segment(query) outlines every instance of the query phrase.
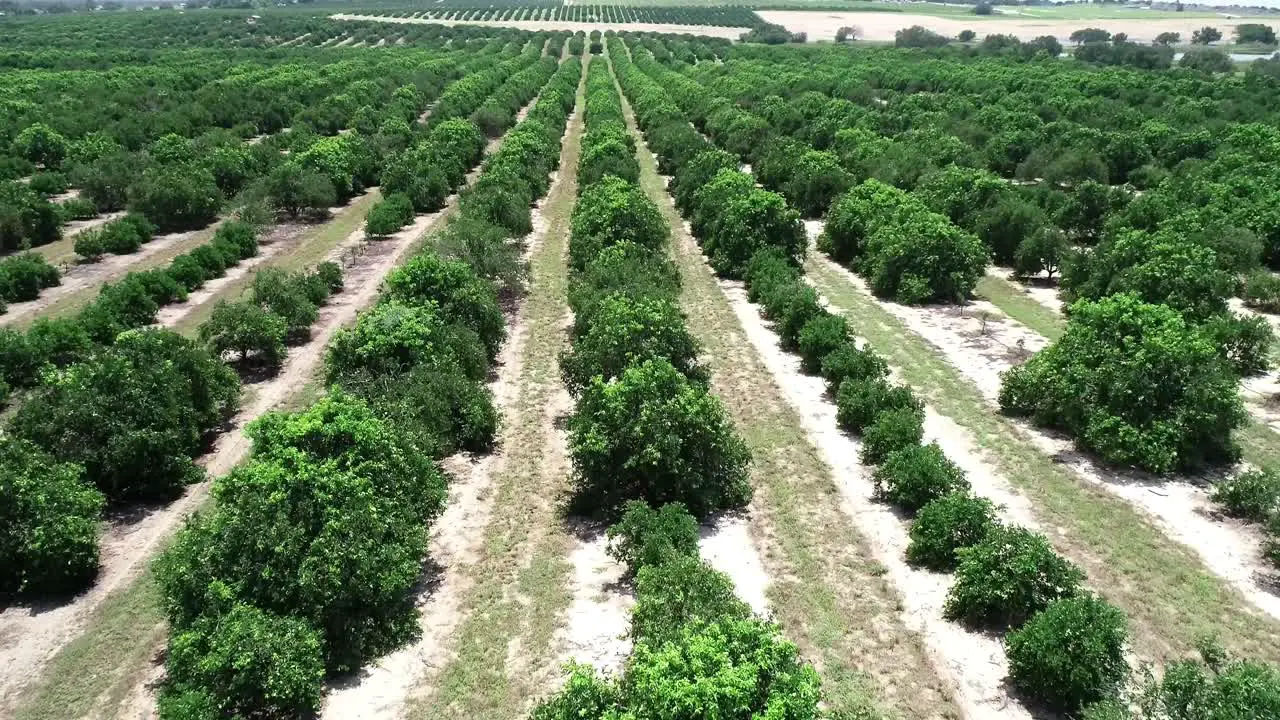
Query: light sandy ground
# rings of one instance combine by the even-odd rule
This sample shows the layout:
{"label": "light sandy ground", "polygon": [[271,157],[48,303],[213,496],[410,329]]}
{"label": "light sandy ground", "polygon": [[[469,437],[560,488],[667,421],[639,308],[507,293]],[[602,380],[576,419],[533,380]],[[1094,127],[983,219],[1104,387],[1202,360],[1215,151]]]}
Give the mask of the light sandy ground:
{"label": "light sandy ground", "polygon": [[756,614],[762,617],[769,617],[767,594],[769,578],[749,530],[747,517],[740,513],[723,514],[700,528],[699,550],[701,558],[715,569],[725,574],[733,581],[738,597],[748,604]]}
{"label": "light sandy ground", "polygon": [[[1208,569],[1234,585],[1249,601],[1273,617],[1280,617],[1280,599],[1257,581],[1269,574],[1260,556],[1261,536],[1255,527],[1220,518],[1203,484],[1188,478],[1167,478],[1109,468],[1075,449],[1071,440],[1024,423],[1017,423],[1022,431],[1045,452],[1072,469],[1078,476],[1117,495],[1144,511],[1166,535],[1196,551]],[[958,371],[975,384],[994,407],[999,389],[999,373],[1017,364],[1007,351],[1021,340],[1029,350],[1045,343],[1044,339],[1010,318],[1002,316],[1000,322],[987,321],[985,334],[979,332],[974,316],[958,317],[955,309],[939,306],[914,307],[879,301],[880,306],[903,322],[909,329],[937,348]],[[871,297],[871,293],[860,277],[820,255],[815,254],[823,264],[841,273],[854,288]]]}
{"label": "light sandy ground", "polygon": [[1012,269],[993,265],[987,268],[988,275],[1011,283],[1021,288],[1026,295],[1042,305],[1058,313],[1062,313],[1066,304],[1060,299],[1056,285],[1048,282],[1046,278],[1034,279],[1026,281],[1015,277]]}
{"label": "light sandy ground", "polygon": [[1077,20],[1018,18],[955,18],[893,12],[823,11],[784,10],[757,12],[765,21],[781,25],[793,32],[806,32],[810,41],[833,40],[839,27],[850,26],[858,29],[858,40],[892,42],[898,30],[917,25],[949,37],[954,37],[963,30],[973,30],[981,38],[989,34],[1011,34],[1025,41],[1046,35],[1054,35],[1065,45],[1074,31],[1088,27],[1102,28],[1113,33],[1124,32],[1135,42],[1150,43],[1158,34],[1169,31],[1181,33],[1184,38],[1189,38],[1194,31],[1206,25],[1217,27],[1227,37],[1231,37],[1235,26],[1242,23],[1257,22],[1257,18],[1226,19],[1178,18],[1128,18]]}
{"label": "light sandy ground", "polygon": [[[1030,714],[1008,695],[1002,686],[1008,669],[999,640],[942,619],[942,610],[951,577],[914,568],[905,563],[905,549],[909,543],[908,526],[889,505],[875,501],[871,469],[858,463],[860,444],[837,428],[835,405],[826,397],[823,379],[801,374],[798,357],[785,351],[754,305],[748,302],[742,283],[720,280],[719,285],[728,298],[745,334],[801,418],[802,426],[821,452],[843,497],[843,508],[866,536],[874,554],[901,595],[903,624],[919,633],[940,677],[955,689],[955,698],[968,718],[1031,718]],[[960,450],[966,439],[952,427],[940,423],[937,414],[930,412],[925,435],[943,445],[947,455],[967,470],[975,491],[999,501],[1004,497],[1017,499],[1005,480]],[[1032,517],[1025,512],[1025,502],[1003,510],[1010,520],[1035,527]]]}
{"label": "light sandy ground", "polygon": [[213,233],[219,222],[199,230],[162,235],[141,246],[138,252],[125,255],[105,255],[98,262],[72,265],[63,273],[61,285],[43,290],[36,300],[11,304],[7,312],[0,316],[0,325],[9,325],[26,320],[42,312],[51,305],[68,296],[107,282],[113,282],[150,257],[178,248],[198,244]]}
{"label": "light sandy ground", "polygon": [[480,21],[429,20],[424,18],[403,17],[399,18],[343,13],[328,16],[336,20],[352,20],[397,23],[453,25],[468,25],[515,28],[530,31],[564,31],[575,32],[580,30],[589,33],[595,30],[603,31],[620,31],[699,35],[732,39],[736,39],[750,28],[723,27],[692,25],[637,23],[624,24],[601,22],[539,21]]}
{"label": "light sandy ground", "polygon": [[572,599],[564,632],[565,659],[592,665],[600,671],[612,673],[619,670],[630,653],[632,644],[628,634],[630,613],[634,598],[629,588],[622,583],[626,568],[606,555],[607,539],[602,529],[595,528],[583,539],[579,540],[569,559],[573,569],[570,581]]}

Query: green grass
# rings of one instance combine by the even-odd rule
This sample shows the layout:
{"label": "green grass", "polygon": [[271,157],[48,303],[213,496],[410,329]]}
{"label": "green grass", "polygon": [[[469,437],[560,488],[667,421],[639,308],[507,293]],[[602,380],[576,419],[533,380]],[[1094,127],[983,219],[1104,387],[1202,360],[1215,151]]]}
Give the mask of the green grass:
{"label": "green grass", "polygon": [[1134,646],[1142,658],[1165,660],[1193,651],[1197,637],[1216,634],[1230,650],[1270,662],[1280,659],[1280,623],[1260,616],[1235,590],[1208,571],[1193,551],[1169,539],[1140,512],[1102,488],[1088,483],[1038,449],[1021,426],[995,412],[971,383],[938,352],[821,258],[810,258],[806,268],[819,289],[849,321],[854,331],[868,340],[937,411],[955,421],[971,433],[986,459],[1030,500],[1056,545],[1089,573],[1091,585],[1126,611],[1134,628]]}
{"label": "green grass", "polygon": [[[560,180],[545,203],[546,237],[531,259],[531,287],[521,306],[527,327],[514,407],[507,410],[500,444],[505,457],[492,479],[493,515],[486,526],[479,559],[462,570],[471,586],[461,604],[464,620],[449,637],[456,654],[443,668],[426,695],[411,702],[407,715],[411,719],[455,718],[518,718],[556,670],[551,657],[552,641],[570,603],[568,554],[574,541],[560,524],[558,501],[566,489],[568,462],[555,436],[555,394],[564,392],[558,370],[558,355],[568,344],[563,324],[567,311],[567,228],[577,192],[576,171],[582,131],[581,112],[569,126],[561,157]],[[578,108],[583,106],[584,83],[579,85]]]}
{"label": "green grass", "polygon": [[104,695],[116,699],[115,706],[131,688],[137,673],[122,674],[116,671],[121,667],[140,668],[150,663],[152,651],[164,636],[164,617],[157,588],[149,571],[138,580],[107,598],[87,621],[89,629],[63,648],[44,669],[42,678],[17,698],[13,720],[61,720],[86,716],[97,707]]}

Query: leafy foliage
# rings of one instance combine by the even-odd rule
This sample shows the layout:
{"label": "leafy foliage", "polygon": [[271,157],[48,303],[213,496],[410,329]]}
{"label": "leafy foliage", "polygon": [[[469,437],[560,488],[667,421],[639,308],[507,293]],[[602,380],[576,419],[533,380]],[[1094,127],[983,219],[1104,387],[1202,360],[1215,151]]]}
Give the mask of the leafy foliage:
{"label": "leafy foliage", "polygon": [[1127,637],[1127,622],[1122,611],[1091,595],[1055,600],[1019,629],[1010,633],[1005,640],[1011,684],[1028,696],[1053,708],[1074,713],[1085,705],[1116,695],[1128,676],[1129,669],[1125,656]]}
{"label": "leafy foliage", "polygon": [[1093,302],[1082,300],[1072,306],[1066,335],[1019,367],[1004,373],[1000,397],[1002,410],[1071,432],[1079,443],[1112,462],[1163,472],[1229,460],[1238,453],[1229,432],[1244,421],[1234,373],[1209,340],[1168,306],[1146,304],[1133,294],[1119,294]]}
{"label": "leafy foliage", "polygon": [[655,510],[643,501],[628,501],[618,522],[608,528],[609,556],[627,565],[630,574],[634,575],[642,568],[659,565],[681,556],[698,557],[699,528],[697,522],[680,503],[668,503]]}
{"label": "leafy foliage", "polygon": [[975,545],[983,540],[998,524],[995,514],[995,506],[988,500],[974,496],[966,492],[953,492],[935,498],[922,506],[911,525],[910,540],[906,553],[908,562],[939,571],[953,571],[958,563],[957,550]]}
{"label": "leafy foliage", "polygon": [[956,580],[949,591],[944,609],[945,617],[979,627],[1016,628],[1057,600],[1078,595],[1083,573],[1071,563],[1057,555],[1044,537],[1020,527],[995,527],[978,544],[956,550],[959,561],[956,571]]}
{"label": "leafy foliage", "polygon": [[751,454],[733,430],[720,403],[700,385],[691,382],[667,361],[658,359],[626,368],[616,380],[609,382],[596,378],[583,391],[569,423],[569,447],[574,466],[575,502],[581,510],[616,516],[628,500],[643,499],[654,505],[681,501],[696,518],[717,510],[743,506],[752,495],[746,474]]}

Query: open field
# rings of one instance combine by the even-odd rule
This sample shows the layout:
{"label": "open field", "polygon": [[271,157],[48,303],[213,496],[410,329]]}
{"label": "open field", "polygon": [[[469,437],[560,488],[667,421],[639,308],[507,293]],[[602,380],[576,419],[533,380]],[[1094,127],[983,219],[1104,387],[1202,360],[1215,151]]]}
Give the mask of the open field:
{"label": "open field", "polygon": [[[759,10],[816,38],[853,23],[867,44],[739,43],[750,8],[665,2],[653,6],[445,0],[430,8],[369,6],[5,16],[0,23],[0,300],[0,714],[3,718],[368,720],[775,717],[790,720],[1204,720],[1275,717],[1280,706],[1280,262],[1279,71],[1267,60],[1238,72],[1225,57],[1106,39],[1068,52],[1036,37],[1097,25],[1141,39],[1172,22],[1185,34],[1214,19],[1113,7],[1009,7],[980,19],[963,6],[886,3],[843,11]],[[925,32],[889,48],[895,30],[917,22],[951,37],[962,28],[1016,36],[949,46]],[[752,39],[783,40],[759,25]]]}
{"label": "open field", "polygon": [[857,39],[876,42],[892,42],[897,31],[917,25],[949,37],[954,37],[964,30],[974,30],[980,37],[989,34],[1010,34],[1024,41],[1050,34],[1066,45],[1072,33],[1084,27],[1098,27],[1113,33],[1126,33],[1134,42],[1149,43],[1160,33],[1176,32],[1188,39],[1195,30],[1208,25],[1218,27],[1228,38],[1236,25],[1260,21],[1252,18],[1207,18],[1159,13],[1141,16],[1135,10],[1131,16],[1117,13],[1102,17],[1033,16],[1030,9],[1027,17],[1004,14],[998,16],[956,15],[941,16],[914,12],[890,13],[885,12],[761,10],[757,13],[767,22],[779,24],[794,32],[806,32],[810,41],[833,40],[838,29],[845,26],[858,27]]}

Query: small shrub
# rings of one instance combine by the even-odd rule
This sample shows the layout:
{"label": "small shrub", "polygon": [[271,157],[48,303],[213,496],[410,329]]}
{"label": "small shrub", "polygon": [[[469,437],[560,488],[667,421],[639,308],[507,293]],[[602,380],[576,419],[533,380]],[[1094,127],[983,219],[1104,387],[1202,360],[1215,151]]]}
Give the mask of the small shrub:
{"label": "small shrub", "polygon": [[189,291],[193,291],[199,288],[209,279],[214,277],[207,272],[198,260],[190,254],[182,254],[173,259],[166,271],[173,278]]}
{"label": "small shrub", "polygon": [[789,295],[779,314],[775,318],[775,328],[779,334],[781,347],[792,352],[798,349],[801,330],[810,321],[828,314],[819,304],[816,290],[806,285],[797,284],[795,291]]}
{"label": "small shrub", "polygon": [[936,443],[925,445],[908,445],[889,454],[883,463],[874,472],[874,482],[877,495],[904,510],[914,512],[934,500],[949,494],[968,490],[969,486],[963,470],[950,461]]}
{"label": "small shrub", "polygon": [[683,502],[695,517],[704,517],[716,510],[741,507],[750,499],[751,491],[747,476],[751,453],[735,431],[721,403],[702,385],[690,381],[666,360],[658,359],[629,367],[613,382],[596,378],[582,392],[575,412],[569,421],[569,449],[574,465],[575,502],[581,511],[615,517],[627,500],[643,499],[655,505],[675,501]]}
{"label": "small shrub", "polygon": [[80,197],[72,197],[58,204],[58,211],[64,222],[86,220],[97,217],[99,213],[96,205],[92,200]]}
{"label": "small shrub", "polygon": [[82,262],[92,263],[99,261],[106,252],[106,247],[100,230],[93,229],[81,232],[76,237],[73,244],[73,251],[82,258]]}
{"label": "small shrub", "polygon": [[873,376],[865,379],[851,377],[841,382],[837,395],[837,423],[844,429],[851,432],[860,433],[874,423],[884,413],[890,410],[902,408],[910,409],[919,416],[923,417],[923,404],[917,399],[909,387],[898,385],[890,386],[883,377]]}
{"label": "small shrub", "polygon": [[43,196],[53,196],[66,192],[69,186],[67,177],[59,172],[39,172],[31,176],[27,186],[32,191]]}
{"label": "small shrub", "polygon": [[281,617],[244,604],[236,606],[223,616],[202,618],[190,628],[174,633],[170,639],[166,665],[170,684],[165,694],[171,696],[194,692],[204,694],[220,716],[267,717],[304,717],[319,711],[324,670],[321,638],[305,621],[290,617]]}
{"label": "small shrub", "polygon": [[864,464],[878,464],[886,461],[896,451],[908,449],[920,443],[923,437],[922,414],[911,408],[902,407],[887,410],[881,413],[874,422],[864,430],[861,440],[862,444],[860,459]]}
{"label": "small shrub", "polygon": [[276,268],[268,268],[255,274],[253,285],[253,301],[268,311],[284,319],[289,336],[304,336],[318,317],[318,306],[307,293],[305,279],[302,274],[292,273]]}
{"label": "small shrub", "polygon": [[979,544],[957,550],[959,561],[956,572],[956,581],[951,588],[944,607],[944,617],[977,627],[1016,628],[1056,600],[1077,596],[1084,576],[1078,568],[1055,552],[1045,537],[1020,527],[996,527]]}
{"label": "small shrub", "polygon": [[[256,255],[258,251],[257,233],[253,225],[245,221],[237,220],[230,220],[223,223],[217,230],[214,235],[215,242],[220,242],[226,247],[235,247],[234,260],[247,259]],[[228,266],[236,264],[232,261]]]}
{"label": "small shrub", "polygon": [[20,302],[33,300],[38,297],[41,290],[60,285],[60,272],[40,254],[33,252],[24,252],[0,260],[0,297],[9,302]]}
{"label": "small shrub", "polygon": [[844,381],[850,379],[861,381],[883,380],[888,374],[887,363],[869,347],[860,350],[854,341],[849,340],[825,356],[822,361],[821,373],[831,394],[835,395]]}
{"label": "small shrub", "polygon": [[1280,472],[1269,468],[1258,470],[1249,470],[1216,484],[1211,495],[1213,501],[1223,506],[1229,515],[1260,522],[1266,521],[1280,506]]}
{"label": "small shrub", "polygon": [[926,503],[919,511],[910,528],[910,543],[906,552],[907,562],[939,571],[953,571],[958,563],[956,550],[972,546],[982,541],[997,524],[994,505],[988,500],[976,497],[966,492],[953,492]]}
{"label": "small shrub", "polygon": [[603,718],[618,707],[620,693],[589,664],[570,663],[567,667],[569,676],[563,688],[552,697],[540,703],[531,713],[531,720],[583,720],[587,718]]}
{"label": "small shrub", "polygon": [[184,301],[187,296],[187,291],[170,275],[166,271],[153,269],[139,272],[129,272],[123,281],[134,283],[143,290],[150,299],[159,306]]}
{"label": "small shrub", "polygon": [[208,279],[219,278],[225,275],[227,264],[226,256],[211,243],[200,246],[191,251],[190,255],[200,266]]}
{"label": "small shrub", "polygon": [[1129,673],[1124,653],[1128,635],[1126,618],[1122,611],[1090,594],[1055,601],[1006,638],[1006,651],[1012,685],[1027,696],[1057,710],[1073,714],[1085,705],[1118,695]]}
{"label": "small shrub", "polygon": [[738,598],[732,580],[724,574],[712,568],[694,555],[679,555],[659,565],[640,566],[636,580],[636,603],[632,611],[630,634],[635,641],[658,645],[679,636],[683,629],[707,624],[723,619],[745,619],[751,616],[751,609]]}
{"label": "small shrub", "polygon": [[344,288],[344,281],[342,269],[337,263],[327,261],[319,264],[312,271],[313,276],[319,279],[327,289],[330,295],[341,292]]}
{"label": "small shrub", "polygon": [[1261,311],[1271,313],[1280,313],[1280,276],[1264,270],[1257,270],[1246,277],[1242,297],[1246,306]]}
{"label": "small shrub", "polygon": [[26,334],[10,328],[0,328],[0,378],[13,387],[31,386],[37,382],[44,358],[33,345]]}
{"label": "small shrub", "polygon": [[608,529],[609,556],[627,565],[629,574],[634,575],[643,567],[659,565],[678,556],[698,557],[699,524],[681,503],[668,503],[655,510],[643,501],[631,501],[626,504],[621,519]]}
{"label": "small shrub", "polygon": [[801,367],[804,372],[810,374],[817,374],[821,372],[826,358],[833,353],[850,344],[849,331],[847,321],[841,316],[825,313],[809,320],[800,331],[798,341],[799,352],[802,360]]}

